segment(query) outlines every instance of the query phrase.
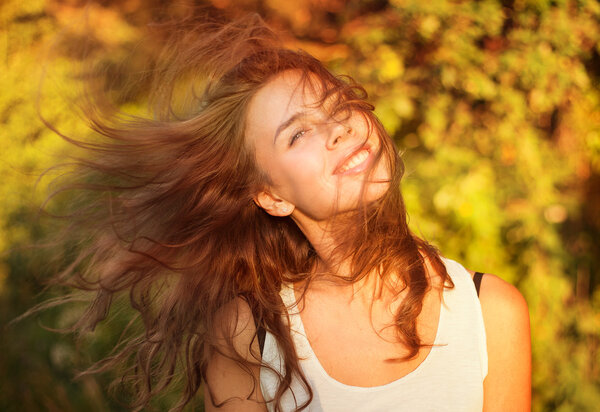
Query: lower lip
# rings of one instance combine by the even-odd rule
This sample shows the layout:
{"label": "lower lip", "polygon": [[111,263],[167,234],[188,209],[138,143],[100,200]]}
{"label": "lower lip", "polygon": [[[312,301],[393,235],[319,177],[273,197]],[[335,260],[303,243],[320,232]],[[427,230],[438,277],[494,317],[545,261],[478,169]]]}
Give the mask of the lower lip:
{"label": "lower lip", "polygon": [[366,159],[361,163],[357,165],[350,169],[346,170],[343,172],[337,172],[333,174],[337,175],[348,175],[357,174],[361,173],[367,169],[371,162],[373,157],[371,152],[369,149],[368,153],[369,153]]}

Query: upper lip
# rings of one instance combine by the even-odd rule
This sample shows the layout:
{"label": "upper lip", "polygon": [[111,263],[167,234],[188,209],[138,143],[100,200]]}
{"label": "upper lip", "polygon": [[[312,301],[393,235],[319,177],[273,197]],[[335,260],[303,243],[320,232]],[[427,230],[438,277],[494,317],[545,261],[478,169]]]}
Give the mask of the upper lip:
{"label": "upper lip", "polygon": [[333,172],[333,174],[334,174],[338,173],[345,163],[351,159],[349,158],[351,158],[358,153],[363,150],[367,150],[370,154],[371,152],[371,146],[367,143],[362,143],[357,147],[356,147],[338,163]]}

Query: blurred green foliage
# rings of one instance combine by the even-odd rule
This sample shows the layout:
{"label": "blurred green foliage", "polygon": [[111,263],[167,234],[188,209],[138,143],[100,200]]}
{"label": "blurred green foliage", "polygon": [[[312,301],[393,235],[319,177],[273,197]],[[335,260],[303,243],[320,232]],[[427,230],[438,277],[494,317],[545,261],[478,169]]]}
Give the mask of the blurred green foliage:
{"label": "blurred green foliage", "polygon": [[[290,33],[289,44],[314,53],[338,73],[349,73],[367,88],[383,123],[402,150],[407,167],[403,188],[414,230],[440,247],[443,253],[473,269],[495,273],[518,286],[529,303],[532,324],[534,411],[593,411],[600,402],[600,44],[600,4],[594,0],[432,1],[397,0],[339,1],[301,0],[288,7],[274,0],[213,1],[214,6],[228,12],[258,11],[277,28]],[[54,229],[38,219],[37,208],[42,202],[50,175],[37,180],[42,171],[64,158],[66,144],[43,125],[35,105],[40,95],[40,114],[66,134],[81,135],[87,131],[69,101],[81,88],[74,69],[91,56],[105,66],[106,87],[129,110],[139,111],[144,82],[126,77],[140,68],[153,51],[135,47],[144,25],[173,5],[158,1],[91,1],[85,14],[79,1],[41,0],[7,0],[0,5],[0,139],[4,153],[0,168],[0,324],[5,324],[51,294],[39,291],[50,273],[61,268],[50,265],[63,251],[27,247]],[[111,377],[104,374],[73,380],[74,373],[109,351],[123,326],[124,316],[103,327],[76,347],[71,337],[44,330],[39,323],[62,328],[78,314],[77,305],[56,308],[3,329],[0,352],[0,409],[5,411],[70,410],[123,410],[106,392]],[[170,401],[169,396],[155,405],[162,411]]]}

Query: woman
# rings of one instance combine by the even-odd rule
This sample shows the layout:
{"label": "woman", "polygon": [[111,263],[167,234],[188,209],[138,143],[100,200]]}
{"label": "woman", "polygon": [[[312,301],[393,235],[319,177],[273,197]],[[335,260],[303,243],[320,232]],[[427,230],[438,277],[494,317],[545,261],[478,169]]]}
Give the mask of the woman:
{"label": "woman", "polygon": [[455,262],[442,258],[436,249],[410,232],[399,186],[403,168],[390,139],[373,113],[364,90],[350,79],[333,76],[312,56],[282,48],[259,18],[251,17],[229,24],[180,22],[164,52],[153,89],[159,93],[155,120],[111,118],[86,110],[100,141],[79,144],[94,155],[80,164],[86,187],[102,194],[85,221],[94,227],[93,237],[73,267],[82,264],[83,272],[66,271],[62,279],[81,288],[96,291],[96,297],[77,327],[92,327],[105,317],[114,294],[127,293],[134,309],[139,310],[144,331],[101,365],[104,369],[133,358],[137,409],[170,384],[175,375],[184,376],[184,389],[178,409],[188,403],[204,381],[205,410],[346,410],[377,411],[400,410],[527,410],[530,402],[530,351],[528,313],[524,300],[516,289],[493,275],[485,275],[477,292],[469,272]]}

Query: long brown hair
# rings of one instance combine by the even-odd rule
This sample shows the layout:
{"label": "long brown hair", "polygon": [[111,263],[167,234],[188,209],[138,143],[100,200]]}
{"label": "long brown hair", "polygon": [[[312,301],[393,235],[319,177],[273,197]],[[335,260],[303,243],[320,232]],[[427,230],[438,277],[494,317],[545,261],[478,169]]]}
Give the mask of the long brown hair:
{"label": "long brown hair", "polygon": [[[131,405],[139,410],[171,383],[177,366],[183,369],[185,384],[176,411],[188,404],[205,378],[209,358],[219,347],[215,333],[218,310],[242,296],[252,308],[256,324],[274,336],[280,346],[286,367],[274,403],[276,408],[295,375],[311,390],[302,373],[284,317],[287,311],[278,295],[283,282],[309,281],[317,254],[291,219],[269,216],[252,199],[268,182],[243,138],[247,108],[254,94],[277,74],[287,70],[300,70],[306,82],[318,82],[324,96],[338,96],[341,109],[359,111],[382,141],[381,155],[393,171],[389,190],[381,199],[366,206],[352,217],[360,220],[357,231],[339,240],[352,262],[351,274],[344,278],[350,283],[376,271],[383,280],[396,275],[408,292],[396,314],[397,338],[411,350],[406,358],[414,357],[423,345],[414,326],[429,284],[422,256],[427,256],[446,284],[451,282],[435,249],[409,231],[405,207],[399,189],[404,165],[366,100],[366,92],[350,78],[331,75],[318,60],[303,52],[286,50],[258,16],[249,16],[231,23],[191,20],[164,26],[173,31],[154,70],[153,95],[154,118],[149,119],[104,111],[92,103],[82,106],[96,137],[89,141],[64,137],[89,153],[80,160],[72,181],[62,188],[96,194],[87,200],[87,206],[71,214],[71,225],[79,231],[85,226],[89,235],[72,265],[57,277],[60,282],[95,294],[75,329],[91,329],[106,317],[114,295],[129,294],[130,305],[138,312],[144,328],[93,370],[104,370],[130,362],[136,397]],[[236,353],[230,355],[245,369],[261,360],[249,360]]]}

